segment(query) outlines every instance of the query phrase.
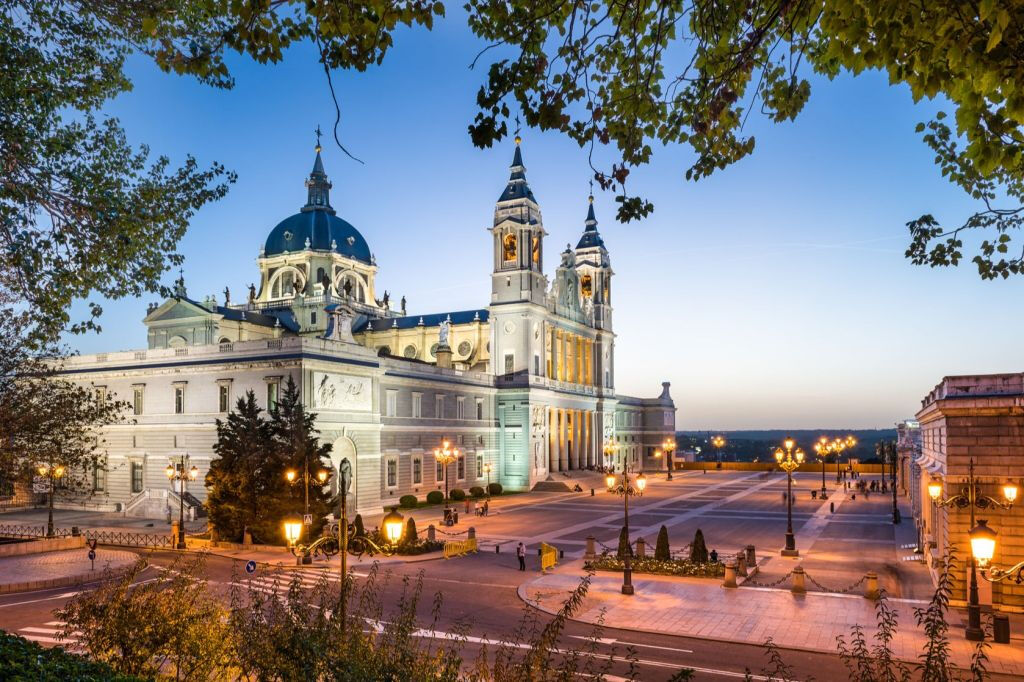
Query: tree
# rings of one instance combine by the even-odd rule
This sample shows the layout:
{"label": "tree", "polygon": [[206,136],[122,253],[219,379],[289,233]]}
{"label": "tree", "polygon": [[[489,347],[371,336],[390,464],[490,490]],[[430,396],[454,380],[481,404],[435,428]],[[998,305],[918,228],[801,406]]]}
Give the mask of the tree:
{"label": "tree", "polygon": [[671,554],[668,533],[666,526],[662,525],[657,536],[656,546],[654,556],[655,560],[662,561],[669,561],[671,558]]}
{"label": "tree", "polygon": [[415,545],[418,541],[418,534],[415,519],[410,515],[406,524],[406,531],[404,535],[404,542],[411,545]]}
{"label": "tree", "polygon": [[633,552],[629,538],[627,529],[624,525],[620,531],[620,533],[617,550],[617,558],[621,560],[625,558],[627,555],[632,556]]}
{"label": "tree", "polygon": [[695,534],[693,542],[690,551],[690,560],[692,563],[703,564],[708,562],[709,558],[709,554],[707,549],[702,531],[698,528]]}
{"label": "tree", "polygon": [[273,428],[256,403],[255,394],[251,390],[237,400],[236,409],[229,413],[225,421],[217,420],[217,440],[213,448],[218,457],[212,460],[206,478],[208,494],[207,503],[211,524],[223,538],[236,541],[241,540],[247,530],[260,541],[270,543],[280,538],[280,502],[287,499],[288,492],[284,474],[285,464],[279,456],[279,450],[273,446]]}

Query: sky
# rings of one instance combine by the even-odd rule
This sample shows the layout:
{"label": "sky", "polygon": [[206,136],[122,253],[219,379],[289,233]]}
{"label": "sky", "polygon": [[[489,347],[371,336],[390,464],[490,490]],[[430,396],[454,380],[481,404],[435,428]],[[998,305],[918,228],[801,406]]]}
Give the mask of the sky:
{"label": "sky", "polygon": [[[913,103],[907,88],[890,86],[882,73],[813,80],[810,102],[794,123],[775,125],[753,113],[746,128],[758,139],[754,155],[698,183],[684,181],[693,153],[682,147],[657,147],[653,163],[630,174],[631,191],[653,200],[656,212],[642,223],[616,224],[612,194],[597,194],[598,223],[615,269],[616,392],[643,397],[658,396],[663,381],[671,382],[679,429],[884,428],[917,412],[922,397],[947,375],[1019,371],[1021,281],[982,282],[969,262],[956,270],[915,267],[905,259],[906,222],[928,212],[951,224],[969,214],[974,204],[942,177],[913,127],[940,107],[934,102]],[[492,213],[507,178],[513,150],[511,139],[485,151],[473,148],[467,130],[486,68],[468,69],[481,46],[455,15],[430,31],[400,31],[383,64],[365,73],[334,73],[342,108],[341,139],[364,164],[355,163],[326,141],[323,155],[335,210],[366,237],[378,263],[377,291],[407,296],[410,315],[483,307],[489,302]],[[224,199],[199,211],[180,246],[189,296],[199,299],[230,287],[236,301],[258,276],[257,252],[271,229],[305,203],[304,181],[312,166],[315,127],[332,127],[335,113],[322,71],[311,48],[292,48],[280,65],[262,66],[234,57],[235,88],[227,92],[159,71],[144,58],[132,58],[128,69],[136,87],[109,105],[132,139],[179,163],[191,152],[203,163],[221,162],[240,176]],[[563,244],[577,242],[586,216],[589,170],[585,151],[559,134],[526,129],[522,146],[528,180],[542,209],[548,235],[545,269],[552,276]],[[147,343],[142,319],[151,297],[103,302],[102,332],[68,339],[82,354],[143,347]]]}

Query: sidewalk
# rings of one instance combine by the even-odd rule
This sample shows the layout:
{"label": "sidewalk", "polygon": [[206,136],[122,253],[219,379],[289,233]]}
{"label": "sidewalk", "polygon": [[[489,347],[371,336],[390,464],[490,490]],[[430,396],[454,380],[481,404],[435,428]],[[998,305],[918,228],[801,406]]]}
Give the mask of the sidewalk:
{"label": "sidewalk", "polygon": [[[836,653],[836,637],[842,635],[849,641],[851,627],[860,624],[870,639],[876,631],[875,603],[861,596],[813,593],[797,596],[786,590],[744,587],[725,590],[719,580],[678,578],[634,574],[635,595],[621,595],[622,574],[598,572],[593,578],[589,592],[575,620],[595,624],[601,621],[606,627],[761,645],[770,637],[781,648]],[[547,613],[555,613],[582,578],[581,562],[574,562],[520,585],[519,597]],[[925,606],[921,600],[889,599],[889,603],[898,613],[899,629],[893,644],[894,654],[903,661],[916,662],[927,640],[914,619],[914,608]],[[988,670],[993,673],[1024,675],[1024,654],[1018,636],[1008,645],[990,643]],[[948,614],[950,626],[949,636],[953,662],[963,668],[968,668],[975,644],[965,640],[959,615],[954,611]]]}
{"label": "sidewalk", "polygon": [[65,586],[77,585],[101,579],[104,569],[118,570],[128,567],[139,558],[137,554],[128,551],[101,549],[96,549],[95,570],[91,569],[87,548],[77,549],[5,558],[0,559],[0,594]]}
{"label": "sidewalk", "polygon": [[[237,548],[205,548],[198,550],[190,550],[190,553],[200,552],[244,562],[253,561],[257,563],[283,568],[316,569],[327,569],[340,572],[340,557],[336,556],[328,561],[321,557],[314,557],[312,564],[296,565],[296,558],[284,547],[278,551]],[[348,556],[348,567],[369,566],[376,562],[382,565],[412,563],[441,559],[443,553],[439,550],[425,554],[405,556],[364,555],[360,557]]]}

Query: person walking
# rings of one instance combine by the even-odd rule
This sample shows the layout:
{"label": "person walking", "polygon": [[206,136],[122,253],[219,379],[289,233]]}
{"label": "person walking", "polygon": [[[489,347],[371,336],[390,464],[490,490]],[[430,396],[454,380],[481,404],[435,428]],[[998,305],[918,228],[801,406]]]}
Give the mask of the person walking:
{"label": "person walking", "polygon": [[519,571],[526,571],[526,564],[525,559],[526,553],[524,544],[521,542],[519,542],[516,550],[519,564]]}

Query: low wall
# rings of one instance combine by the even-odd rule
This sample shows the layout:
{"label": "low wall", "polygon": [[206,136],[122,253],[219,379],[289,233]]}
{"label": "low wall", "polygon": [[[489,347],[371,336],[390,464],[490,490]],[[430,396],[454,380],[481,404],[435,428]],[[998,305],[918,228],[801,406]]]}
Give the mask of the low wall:
{"label": "low wall", "polygon": [[[720,470],[741,471],[776,471],[783,473],[775,462],[721,462]],[[714,462],[675,462],[677,469],[686,470],[715,470],[719,468],[718,463]],[[880,474],[882,470],[882,464],[869,464],[859,463],[852,466],[854,471],[863,474]],[[821,461],[806,460],[798,471],[803,472],[821,472]],[[826,473],[830,472],[834,475],[838,467],[835,462],[825,464]],[[839,465],[844,471],[849,465],[844,462]],[[886,466],[886,475],[890,473],[891,467]]]}
{"label": "low wall", "polygon": [[0,545],[0,558],[42,553],[83,548],[87,539],[83,536],[72,537],[43,538],[7,544]]}

